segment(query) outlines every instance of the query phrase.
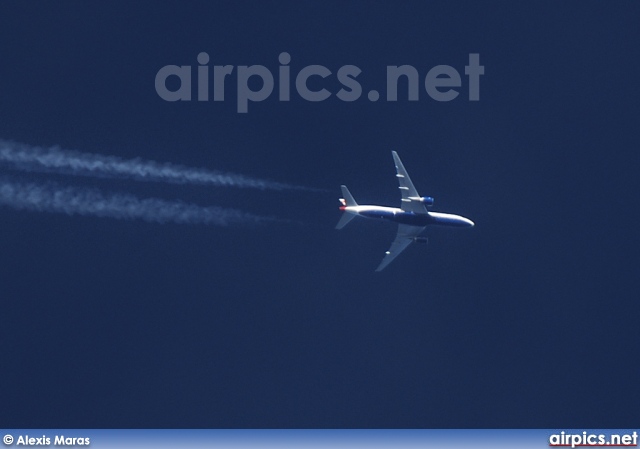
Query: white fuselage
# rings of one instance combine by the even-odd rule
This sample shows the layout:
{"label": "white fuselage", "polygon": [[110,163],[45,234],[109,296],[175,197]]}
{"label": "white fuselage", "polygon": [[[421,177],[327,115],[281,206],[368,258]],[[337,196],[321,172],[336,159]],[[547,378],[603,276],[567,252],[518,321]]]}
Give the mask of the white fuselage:
{"label": "white fuselage", "polygon": [[436,225],[460,227],[470,227],[474,226],[473,221],[459,215],[436,212],[417,213],[404,211],[399,208],[371,205],[359,205],[355,206],[343,206],[339,208],[345,212],[369,218],[376,218],[413,226],[419,226]]}

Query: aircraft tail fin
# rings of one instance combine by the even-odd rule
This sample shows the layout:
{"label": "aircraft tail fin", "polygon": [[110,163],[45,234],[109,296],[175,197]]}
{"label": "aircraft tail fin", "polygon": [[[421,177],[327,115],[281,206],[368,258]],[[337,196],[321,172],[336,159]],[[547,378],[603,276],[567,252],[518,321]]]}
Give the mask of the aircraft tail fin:
{"label": "aircraft tail fin", "polygon": [[345,205],[348,207],[352,206],[356,206],[358,205],[346,186],[345,185],[341,185],[342,194],[345,201]]}
{"label": "aircraft tail fin", "polygon": [[[346,207],[354,206],[358,205],[346,186],[342,185],[341,187],[343,198],[340,198],[341,205],[340,209],[344,211]],[[346,211],[345,211],[342,216],[337,225],[336,224],[336,229],[341,229],[347,225],[356,215],[356,214]]]}

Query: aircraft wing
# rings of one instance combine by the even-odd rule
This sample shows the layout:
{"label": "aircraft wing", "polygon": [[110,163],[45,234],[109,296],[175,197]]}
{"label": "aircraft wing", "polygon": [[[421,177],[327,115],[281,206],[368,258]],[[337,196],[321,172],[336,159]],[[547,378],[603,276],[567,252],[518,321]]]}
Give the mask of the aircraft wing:
{"label": "aircraft wing", "polygon": [[396,151],[392,151],[393,156],[397,173],[396,176],[399,182],[399,188],[402,194],[401,205],[401,209],[406,212],[423,213],[427,213],[427,208],[422,202],[416,201],[411,201],[411,197],[416,198],[420,197],[400,159]]}
{"label": "aircraft wing", "polygon": [[400,224],[398,227],[398,232],[395,239],[392,243],[390,248],[386,253],[386,254],[376,271],[381,271],[389,264],[403,251],[404,251],[425,228],[423,227]]}

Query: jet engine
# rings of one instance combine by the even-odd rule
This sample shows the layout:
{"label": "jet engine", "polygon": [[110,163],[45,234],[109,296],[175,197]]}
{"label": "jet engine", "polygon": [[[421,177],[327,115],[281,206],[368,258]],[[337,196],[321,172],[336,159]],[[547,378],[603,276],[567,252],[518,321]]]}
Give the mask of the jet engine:
{"label": "jet engine", "polygon": [[420,200],[422,203],[429,207],[429,206],[433,206],[434,202],[435,201],[433,197],[421,197]]}

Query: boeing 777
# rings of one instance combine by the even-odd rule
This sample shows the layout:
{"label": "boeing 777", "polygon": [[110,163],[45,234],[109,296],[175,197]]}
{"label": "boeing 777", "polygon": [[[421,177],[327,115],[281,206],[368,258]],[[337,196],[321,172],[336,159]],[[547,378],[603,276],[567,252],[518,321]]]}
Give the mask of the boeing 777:
{"label": "boeing 777", "polygon": [[438,225],[456,227],[471,227],[475,224],[467,218],[457,215],[438,212],[431,212],[426,209],[434,205],[434,197],[421,197],[414,186],[397,153],[392,151],[401,193],[401,207],[397,208],[373,205],[359,205],[355,200],[345,185],[341,186],[343,198],[338,199],[341,204],[340,208],[344,213],[335,229],[341,229],[356,216],[382,219],[398,223],[398,230],[397,235],[376,271],[381,271],[388,265],[404,250],[413,242],[427,243],[427,238],[419,235],[430,225]]}

